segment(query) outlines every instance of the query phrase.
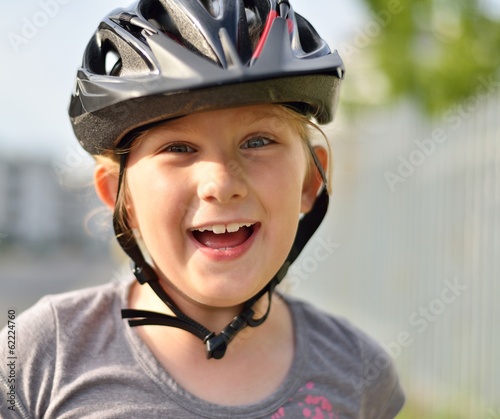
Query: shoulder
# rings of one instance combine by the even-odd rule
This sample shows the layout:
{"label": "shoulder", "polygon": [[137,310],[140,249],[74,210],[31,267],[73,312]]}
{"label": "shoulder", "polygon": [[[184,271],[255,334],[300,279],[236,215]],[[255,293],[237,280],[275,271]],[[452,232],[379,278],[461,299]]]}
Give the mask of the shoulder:
{"label": "shoulder", "polygon": [[[85,328],[84,324],[91,324],[95,327],[95,321],[100,318],[105,320],[114,306],[119,307],[128,287],[128,281],[114,281],[102,285],[59,294],[49,295],[42,298],[34,305],[17,316],[16,320],[17,350],[21,353],[27,352],[32,355],[34,347],[47,348],[55,345],[60,339],[62,334],[66,334],[74,332],[81,334]],[[7,333],[6,327],[0,332],[2,336]]]}
{"label": "shoulder", "polygon": [[[33,306],[22,313],[15,320],[15,344],[12,350],[5,345],[0,348],[0,355],[5,359],[11,355],[15,356],[15,383],[8,382],[9,372],[4,366],[0,366],[0,387],[9,388],[14,384],[16,390],[16,404],[21,411],[25,409],[32,413],[43,413],[49,404],[52,391],[62,371],[66,371],[73,359],[85,353],[85,349],[96,336],[106,334],[113,328],[120,315],[121,300],[126,291],[127,283],[123,281],[115,281],[104,285],[56,295],[45,296]],[[9,330],[6,326],[0,333],[0,342],[6,342]],[[0,402],[4,400],[0,397]]]}
{"label": "shoulder", "polygon": [[64,293],[48,295],[44,297],[40,301],[34,308],[43,302],[50,305],[57,310],[63,310],[68,307],[78,308],[88,310],[94,310],[98,305],[115,299],[120,297],[122,292],[130,285],[130,281],[119,280],[115,280],[101,285],[76,290]]}
{"label": "shoulder", "polygon": [[34,305],[19,315],[17,319],[18,329],[21,337],[29,338],[30,342],[46,343],[53,342],[55,335],[64,329],[67,334],[73,329],[81,329],[81,324],[100,317],[107,316],[110,309],[115,303],[119,303],[126,284],[122,281],[115,281],[102,285],[73,291],[64,293],[45,296]]}
{"label": "shoulder", "polygon": [[336,377],[346,394],[356,394],[363,417],[371,418],[394,417],[404,403],[404,397],[392,359],[382,346],[367,334],[342,317],[336,316],[318,309],[310,304],[290,297],[285,297],[291,308],[300,334],[306,337],[307,352],[310,362],[317,365],[317,372],[326,371]]}
{"label": "shoulder", "polygon": [[[26,347],[28,342],[31,345],[50,346],[54,341],[54,334],[57,333],[58,324],[58,320],[61,316],[70,320],[70,318],[80,317],[81,310],[89,311],[102,296],[110,293],[105,291],[110,285],[96,287],[54,295],[49,295],[45,296],[32,306],[23,312],[17,315],[15,319],[16,333],[19,337],[17,350],[21,351]],[[7,332],[5,327],[0,333],[3,335]]]}
{"label": "shoulder", "polygon": [[116,280],[102,285],[78,290],[61,294],[47,296],[40,302],[42,306],[44,305],[49,306],[55,319],[60,326],[63,322],[68,327],[70,322],[80,323],[81,322],[108,316],[110,310],[116,305],[120,305],[125,297],[126,290],[129,284],[128,282]]}
{"label": "shoulder", "polygon": [[347,351],[353,357],[358,357],[365,358],[374,352],[379,353],[384,351],[378,343],[377,343],[367,334],[343,317],[337,316],[317,308],[310,303],[287,296],[285,299],[288,303],[292,311],[296,323],[298,327],[302,327],[307,331],[307,335],[311,342],[317,345],[321,346],[328,345],[332,350]]}
{"label": "shoulder", "polygon": [[[117,321],[120,317],[120,310],[126,297],[129,282],[116,280],[105,284],[64,293],[45,296],[33,306],[21,314],[17,320],[19,336],[19,351],[26,351],[30,348],[37,347],[39,356],[62,347],[69,349],[83,343],[92,335],[96,335],[104,329],[115,327]],[[29,355],[34,355],[34,351],[28,350]]]}

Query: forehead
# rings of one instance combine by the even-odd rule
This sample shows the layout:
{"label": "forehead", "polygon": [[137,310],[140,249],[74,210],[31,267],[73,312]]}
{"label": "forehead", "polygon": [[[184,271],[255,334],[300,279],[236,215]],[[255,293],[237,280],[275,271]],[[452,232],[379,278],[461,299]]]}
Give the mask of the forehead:
{"label": "forehead", "polygon": [[144,131],[145,135],[165,130],[172,131],[181,131],[186,132],[195,131],[201,128],[214,129],[219,130],[232,123],[239,127],[249,126],[261,124],[266,124],[272,129],[281,130],[287,127],[292,127],[297,124],[299,119],[286,111],[282,106],[276,105],[257,105],[250,106],[217,110],[213,110],[196,113],[181,117],[165,122],[150,129]]}

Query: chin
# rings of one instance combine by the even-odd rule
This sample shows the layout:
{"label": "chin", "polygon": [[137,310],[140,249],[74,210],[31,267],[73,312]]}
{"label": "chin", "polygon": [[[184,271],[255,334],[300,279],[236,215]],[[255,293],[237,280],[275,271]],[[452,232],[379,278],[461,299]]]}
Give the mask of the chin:
{"label": "chin", "polygon": [[218,308],[227,308],[241,305],[256,294],[267,285],[268,281],[263,281],[256,284],[254,277],[250,277],[246,276],[243,278],[236,275],[229,276],[227,274],[222,277],[219,275],[215,276],[211,275],[205,275],[200,278],[201,283],[193,284],[191,291],[185,290],[186,295],[203,305]]}

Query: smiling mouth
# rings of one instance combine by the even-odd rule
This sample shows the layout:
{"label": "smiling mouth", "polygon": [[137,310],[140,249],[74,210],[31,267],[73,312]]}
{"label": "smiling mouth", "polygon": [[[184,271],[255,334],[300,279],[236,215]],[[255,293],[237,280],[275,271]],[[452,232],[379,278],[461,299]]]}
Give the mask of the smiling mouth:
{"label": "smiling mouth", "polygon": [[222,225],[216,225],[190,230],[195,240],[205,247],[216,250],[222,251],[232,249],[242,245],[251,237],[255,230],[256,224],[248,223],[243,224],[233,223],[234,224]]}

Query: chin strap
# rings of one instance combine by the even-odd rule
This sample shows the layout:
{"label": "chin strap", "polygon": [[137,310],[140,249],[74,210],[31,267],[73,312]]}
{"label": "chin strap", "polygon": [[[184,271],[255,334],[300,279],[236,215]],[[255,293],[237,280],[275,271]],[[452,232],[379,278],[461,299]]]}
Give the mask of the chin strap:
{"label": "chin strap", "polygon": [[[174,315],[170,315],[143,310],[127,309],[122,309],[122,319],[128,319],[130,327],[149,325],[159,325],[179,328],[189,332],[201,339],[205,343],[207,358],[221,359],[225,355],[228,345],[240,331],[246,327],[257,327],[265,321],[270,313],[272,296],[275,288],[285,276],[289,268],[323,220],[328,207],[329,197],[326,187],[326,179],[323,169],[311,147],[309,147],[314,162],[322,178],[324,185],[311,211],[304,215],[299,222],[297,233],[291,250],[283,265],[271,280],[260,292],[244,303],[242,311],[218,334],[208,329],[182,312],[163,288],[155,271],[146,261],[135,239],[129,235],[124,234],[123,227],[129,228],[128,223],[125,216],[126,225],[122,227],[118,222],[117,211],[113,214],[113,223],[117,239],[120,245],[134,263],[132,271],[141,285],[147,283],[161,300],[167,305]],[[266,294],[268,292],[268,308],[262,317],[255,319],[253,305]],[[117,197],[122,185],[128,153],[123,153],[120,160],[120,170]]]}
{"label": "chin strap", "polygon": [[[159,325],[180,328],[193,334],[199,338],[205,343],[207,358],[220,359],[225,355],[229,342],[231,342],[238,332],[247,326],[254,327],[258,326],[266,320],[270,312],[271,304],[271,296],[275,287],[278,282],[273,281],[256,295],[246,302],[241,312],[218,334],[206,328],[202,325],[184,314],[173,302],[157,280],[148,281],[148,283],[161,300],[171,309],[175,316],[143,310],[127,309],[122,309],[122,318],[127,319],[130,326],[133,327],[147,325]],[[252,307],[256,301],[262,297],[267,292],[269,296],[268,307],[264,315],[258,319],[253,318],[255,313]]]}

